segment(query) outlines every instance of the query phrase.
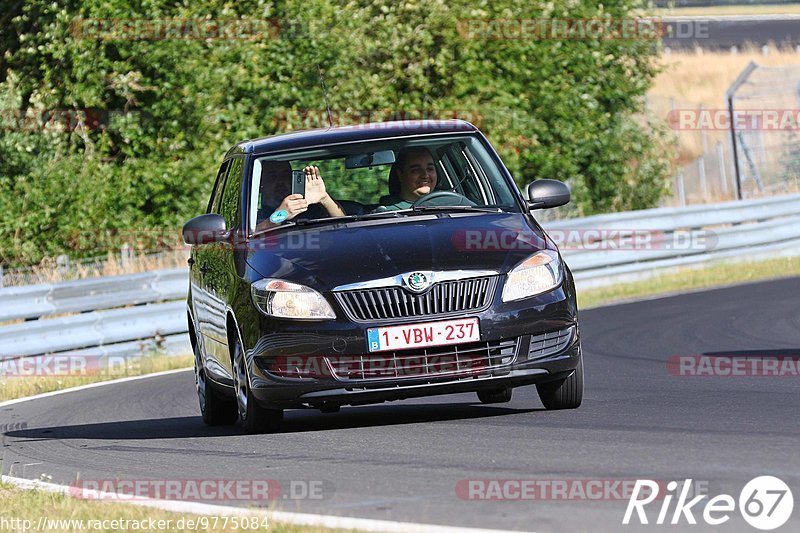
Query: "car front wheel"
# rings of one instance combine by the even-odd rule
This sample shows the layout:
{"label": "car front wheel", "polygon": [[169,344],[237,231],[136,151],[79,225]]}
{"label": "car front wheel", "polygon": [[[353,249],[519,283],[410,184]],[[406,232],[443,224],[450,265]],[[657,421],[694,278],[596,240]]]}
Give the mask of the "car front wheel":
{"label": "car front wheel", "polygon": [[195,359],[194,363],[196,387],[202,418],[205,424],[210,426],[229,425],[236,423],[239,416],[236,403],[233,399],[217,391],[212,384],[208,382],[202,362],[201,350],[199,343],[195,343],[194,352]]}
{"label": "car front wheel", "polygon": [[240,342],[237,341],[234,346],[233,361],[233,373],[236,397],[238,408],[238,414],[242,421],[245,432],[249,434],[272,433],[279,431],[283,418],[283,409],[267,409],[260,406],[253,396],[249,383],[249,377],[245,355]]}
{"label": "car front wheel", "polygon": [[583,359],[581,358],[578,365],[574,372],[566,378],[558,381],[545,383],[537,385],[538,394],[545,408],[549,410],[568,409],[574,409],[580,406],[582,402],[584,384],[583,369]]}

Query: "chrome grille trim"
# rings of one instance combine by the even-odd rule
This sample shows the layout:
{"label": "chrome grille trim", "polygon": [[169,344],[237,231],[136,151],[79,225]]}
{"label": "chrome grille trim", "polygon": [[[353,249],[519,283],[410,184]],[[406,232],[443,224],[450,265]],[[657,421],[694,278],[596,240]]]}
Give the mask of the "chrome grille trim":
{"label": "chrome grille trim", "polygon": [[[449,270],[445,271],[417,271],[428,277],[431,281],[431,285],[445,281],[461,280],[480,277],[493,276],[498,276],[500,272],[492,270]],[[338,286],[332,289],[335,292],[391,287],[402,287],[406,286],[404,280],[412,271],[394,276],[366,281],[347,284]]]}
{"label": "chrome grille trim", "polygon": [[487,308],[491,304],[498,282],[498,276],[491,276],[437,282],[426,291],[420,294],[414,294],[400,287],[384,287],[334,292],[335,298],[344,310],[350,320],[355,322],[392,321],[400,321],[412,318],[444,317],[469,312],[477,312]]}

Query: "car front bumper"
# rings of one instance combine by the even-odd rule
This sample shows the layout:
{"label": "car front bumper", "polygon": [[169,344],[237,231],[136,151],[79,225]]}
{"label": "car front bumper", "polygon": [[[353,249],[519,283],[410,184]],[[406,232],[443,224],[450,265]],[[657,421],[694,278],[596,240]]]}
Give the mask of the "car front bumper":
{"label": "car front bumper", "polygon": [[[255,399],[265,407],[280,408],[316,407],[366,404],[417,397],[515,387],[562,379],[570,375],[578,366],[581,356],[574,288],[570,279],[552,292],[525,300],[507,303],[496,302],[483,312],[464,315],[478,317],[482,344],[515,346],[503,352],[503,358],[493,354],[485,359],[485,364],[467,371],[371,377],[364,379],[342,376],[334,372],[323,379],[285,377],[273,372],[276,359],[298,357],[345,357],[368,360],[376,355],[367,351],[366,329],[384,324],[359,324],[344,320],[316,324],[311,331],[308,324],[262,320],[259,335],[246,351],[251,373],[251,388]],[[418,355],[424,350],[395,352],[399,359],[411,351]],[[451,354],[458,349],[445,346],[437,348]]]}

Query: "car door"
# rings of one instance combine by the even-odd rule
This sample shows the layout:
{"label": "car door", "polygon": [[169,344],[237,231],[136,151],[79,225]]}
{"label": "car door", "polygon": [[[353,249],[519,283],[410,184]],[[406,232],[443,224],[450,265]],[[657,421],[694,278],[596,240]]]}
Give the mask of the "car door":
{"label": "car door", "polygon": [[[209,335],[210,327],[210,308],[212,303],[204,281],[204,277],[209,260],[207,250],[210,244],[195,244],[191,249],[189,262],[190,268],[190,280],[192,300],[192,306],[198,338],[208,359],[214,351],[213,337]],[[218,172],[214,187],[205,213],[218,213],[223,190],[228,170],[230,166],[230,160],[226,160],[222,164]]]}
{"label": "car door", "polygon": [[[198,260],[205,302],[206,322],[205,326],[207,366],[208,370],[219,378],[232,379],[230,357],[227,338],[226,319],[230,289],[236,285],[237,274],[233,263],[234,241],[220,241],[204,245]],[[235,157],[230,160],[229,168],[218,204],[211,207],[213,212],[222,215],[226,222],[228,231],[239,232],[241,224],[241,205],[244,162],[244,157]]]}

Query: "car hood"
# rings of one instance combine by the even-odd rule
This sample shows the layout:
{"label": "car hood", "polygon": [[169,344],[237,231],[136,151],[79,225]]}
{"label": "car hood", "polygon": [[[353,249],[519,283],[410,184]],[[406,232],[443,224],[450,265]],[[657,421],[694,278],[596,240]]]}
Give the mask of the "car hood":
{"label": "car hood", "polygon": [[504,273],[535,252],[544,249],[555,250],[555,246],[533,220],[519,213],[486,214],[454,214],[416,215],[390,219],[351,221],[305,227],[297,226],[264,234],[248,243],[247,262],[260,277],[278,278],[304,284],[324,291],[343,285],[388,277],[416,271],[491,270]]}

